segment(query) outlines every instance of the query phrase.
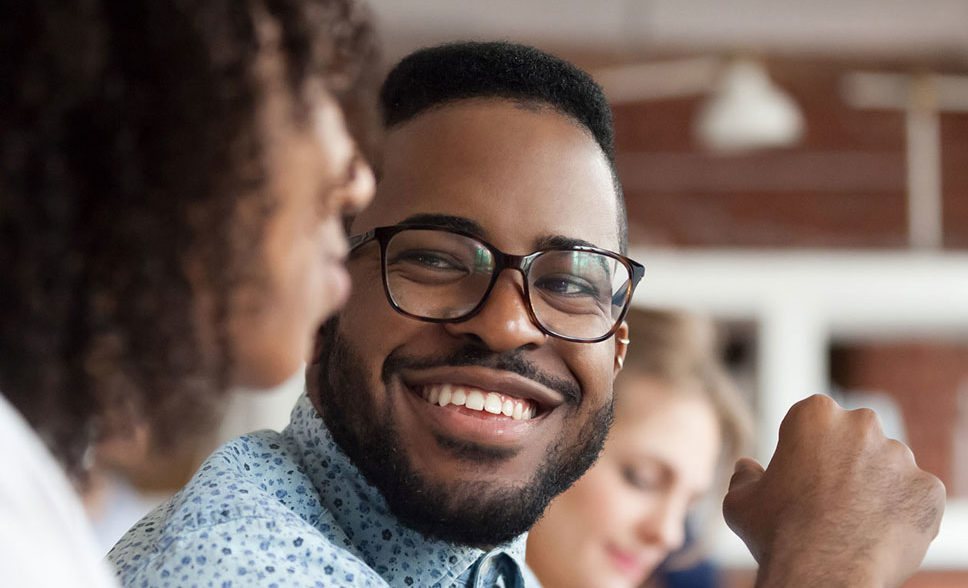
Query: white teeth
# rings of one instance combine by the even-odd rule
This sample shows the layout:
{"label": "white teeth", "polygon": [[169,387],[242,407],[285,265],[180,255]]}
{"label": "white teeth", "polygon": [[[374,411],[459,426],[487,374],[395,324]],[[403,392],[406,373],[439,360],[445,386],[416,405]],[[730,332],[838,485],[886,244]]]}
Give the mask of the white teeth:
{"label": "white teeth", "polygon": [[505,399],[502,408],[502,413],[506,416],[512,416],[514,411],[514,407],[516,404],[509,399]]}
{"label": "white teeth", "polygon": [[421,396],[428,402],[442,407],[452,404],[456,406],[463,406],[469,410],[482,411],[496,415],[502,415],[517,420],[534,418],[537,408],[532,402],[503,396],[497,393],[447,384],[425,385],[421,392]]}
{"label": "white teeth", "polygon": [[440,387],[440,393],[437,402],[440,406],[445,406],[450,403],[452,393],[450,384],[445,384]]}
{"label": "white teeth", "polygon": [[484,410],[493,414],[502,414],[502,402],[500,396],[495,393],[488,393],[485,398],[485,403]]}
{"label": "white teeth", "polygon": [[485,400],[484,395],[482,392],[475,390],[468,391],[465,403],[466,408],[479,411],[485,409]]}

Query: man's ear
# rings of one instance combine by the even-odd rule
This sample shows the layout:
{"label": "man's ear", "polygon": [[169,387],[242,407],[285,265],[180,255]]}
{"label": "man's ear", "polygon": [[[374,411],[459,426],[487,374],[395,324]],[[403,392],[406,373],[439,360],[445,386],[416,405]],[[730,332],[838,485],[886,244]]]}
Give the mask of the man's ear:
{"label": "man's ear", "polygon": [[630,342],[629,339],[629,329],[627,321],[623,321],[614,336],[615,342],[615,351],[614,374],[616,377],[623,367]]}

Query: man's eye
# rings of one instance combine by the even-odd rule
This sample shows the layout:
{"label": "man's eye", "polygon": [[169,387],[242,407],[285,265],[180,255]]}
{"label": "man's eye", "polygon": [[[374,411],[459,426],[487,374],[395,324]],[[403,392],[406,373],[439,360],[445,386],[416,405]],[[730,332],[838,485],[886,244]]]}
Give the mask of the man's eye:
{"label": "man's eye", "polygon": [[570,275],[549,275],[542,277],[535,282],[535,287],[540,289],[544,292],[558,296],[569,297],[598,297],[600,293],[599,289],[593,284],[576,276]]}
{"label": "man's eye", "polygon": [[545,276],[536,282],[535,286],[546,292],[564,296],[589,295],[592,290],[589,284],[572,276],[560,276]]}
{"label": "man's eye", "polygon": [[392,265],[405,264],[417,266],[422,269],[440,271],[466,271],[466,266],[453,256],[443,252],[428,250],[406,250],[401,252],[390,262]]}

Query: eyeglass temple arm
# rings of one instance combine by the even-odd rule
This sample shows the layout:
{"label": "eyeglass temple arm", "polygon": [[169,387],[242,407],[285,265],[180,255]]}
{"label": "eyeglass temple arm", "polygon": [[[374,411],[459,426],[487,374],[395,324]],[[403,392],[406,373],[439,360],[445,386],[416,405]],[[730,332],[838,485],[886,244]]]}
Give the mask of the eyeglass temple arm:
{"label": "eyeglass temple arm", "polygon": [[634,264],[632,270],[632,274],[631,278],[625,281],[612,298],[612,306],[624,306],[627,300],[631,298],[632,291],[630,291],[644,276],[644,267],[638,264]]}
{"label": "eyeglass temple arm", "polygon": [[624,306],[626,302],[629,284],[629,280],[626,280],[625,282],[612,298],[612,306]]}
{"label": "eyeglass temple arm", "polygon": [[354,250],[363,244],[373,239],[375,235],[375,229],[369,231],[349,237],[348,242],[350,251]]}

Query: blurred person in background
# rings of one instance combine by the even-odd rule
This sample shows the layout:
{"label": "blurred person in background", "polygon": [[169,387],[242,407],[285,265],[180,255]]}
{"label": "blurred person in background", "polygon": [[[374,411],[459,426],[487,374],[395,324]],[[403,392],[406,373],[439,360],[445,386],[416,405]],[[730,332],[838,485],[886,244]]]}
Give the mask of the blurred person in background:
{"label": "blurred person in background", "polygon": [[125,1],[6,3],[0,13],[0,215],[0,559],[6,586],[109,586],[115,584],[101,565],[76,490],[84,491],[99,443],[133,434],[136,426],[147,425],[157,446],[171,445],[209,425],[226,391],[235,387],[262,388],[278,384],[302,367],[318,324],[347,298],[349,282],[343,263],[347,250],[341,216],[357,211],[372,198],[373,175],[344,124],[341,103],[358,138],[371,136],[369,76],[377,52],[368,14],[350,0],[285,0]]}
{"label": "blurred person in background", "polygon": [[[707,515],[719,517],[718,507],[734,463],[749,446],[753,421],[746,403],[733,385],[718,357],[712,323],[697,316],[675,311],[634,309],[628,316],[630,341],[622,372],[616,381],[615,419],[599,459],[571,488],[553,500],[528,537],[527,561],[546,588],[633,588],[641,585],[669,555],[685,545],[687,517],[698,504],[715,505]],[[692,545],[677,557],[676,568],[698,560],[700,545]]]}

